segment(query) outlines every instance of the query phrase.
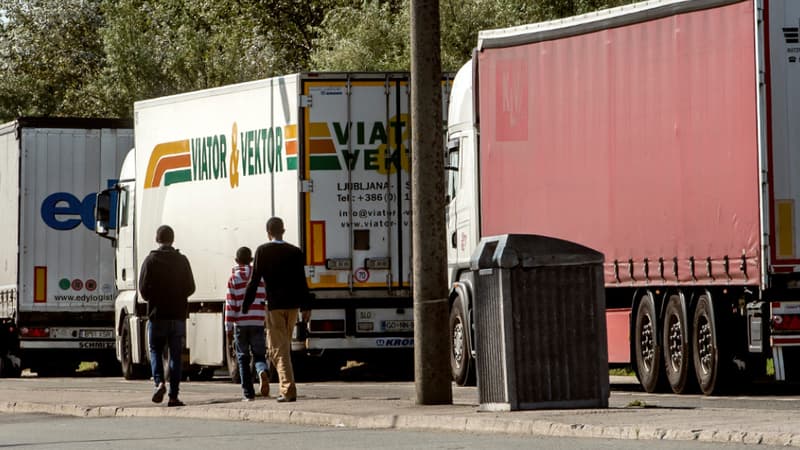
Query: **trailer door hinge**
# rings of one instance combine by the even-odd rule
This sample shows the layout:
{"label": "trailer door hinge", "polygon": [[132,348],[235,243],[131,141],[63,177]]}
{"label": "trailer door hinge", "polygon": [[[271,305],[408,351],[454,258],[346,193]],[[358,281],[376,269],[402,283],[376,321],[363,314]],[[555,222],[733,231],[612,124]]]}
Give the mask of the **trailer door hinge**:
{"label": "trailer door hinge", "polygon": [[312,106],[312,97],[309,95],[301,95],[300,98],[300,106],[306,108],[311,108]]}
{"label": "trailer door hinge", "polygon": [[313,180],[309,179],[307,180],[301,180],[300,183],[300,192],[303,193],[309,193],[314,191],[313,186]]}
{"label": "trailer door hinge", "polygon": [[305,274],[307,278],[313,278],[315,275],[315,266],[311,266],[307,265],[308,266],[304,266]]}

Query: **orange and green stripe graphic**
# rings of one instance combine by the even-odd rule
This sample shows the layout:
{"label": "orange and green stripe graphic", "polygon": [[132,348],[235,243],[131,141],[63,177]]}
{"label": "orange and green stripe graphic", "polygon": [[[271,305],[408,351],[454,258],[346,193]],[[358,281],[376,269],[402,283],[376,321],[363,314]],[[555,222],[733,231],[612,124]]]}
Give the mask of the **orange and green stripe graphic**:
{"label": "orange and green stripe graphic", "polygon": [[310,170],[341,170],[341,167],[332,136],[328,124],[324,122],[312,122],[309,127],[309,143],[310,165]]}
{"label": "orange and green stripe graphic", "polygon": [[156,145],[150,157],[144,182],[145,189],[161,186],[166,186],[177,183],[191,181],[191,160],[189,140],[183,140],[159,144]]}
{"label": "orange and green stripe graphic", "polygon": [[294,125],[285,125],[284,130],[285,147],[287,162],[287,170],[297,170],[298,166],[298,151],[299,147],[298,140],[298,128],[296,124]]}
{"label": "orange and green stripe graphic", "polygon": [[[327,123],[310,123],[308,127],[308,144],[310,159],[310,170],[340,170],[341,168],[332,137],[329,129]],[[285,135],[285,144],[288,170],[297,170],[298,166],[298,156],[299,150],[298,129],[297,125],[286,125],[284,129]]]}

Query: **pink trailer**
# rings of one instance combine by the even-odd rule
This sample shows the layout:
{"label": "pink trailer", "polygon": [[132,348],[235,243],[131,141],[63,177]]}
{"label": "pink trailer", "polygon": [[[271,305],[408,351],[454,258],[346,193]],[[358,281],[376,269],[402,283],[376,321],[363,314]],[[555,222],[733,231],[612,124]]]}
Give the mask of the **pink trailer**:
{"label": "pink trailer", "polygon": [[[767,357],[775,359],[776,379],[800,379],[800,290],[800,258],[795,242],[800,227],[795,207],[800,197],[800,142],[798,106],[800,4],[786,0],[672,0],[636,4],[558,21],[480,32],[477,52],[460,80],[469,85],[472,112],[459,117],[450,108],[449,156],[452,172],[448,223],[456,248],[450,266],[454,300],[469,311],[468,275],[461,269],[470,244],[485,236],[513,233],[549,235],[583,244],[604,253],[610,363],[631,363],[645,389],[652,392],[670,386],[677,394],[699,388],[708,395],[765,373]],[[476,200],[472,221],[458,216],[469,195],[458,190],[466,184]],[[461,93],[458,76],[453,96]]]}

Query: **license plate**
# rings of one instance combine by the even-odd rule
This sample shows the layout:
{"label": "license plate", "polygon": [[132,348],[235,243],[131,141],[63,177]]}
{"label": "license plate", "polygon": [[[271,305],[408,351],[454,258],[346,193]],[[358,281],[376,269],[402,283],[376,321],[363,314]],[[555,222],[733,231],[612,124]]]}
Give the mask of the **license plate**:
{"label": "license plate", "polygon": [[79,342],[79,349],[87,349],[89,350],[94,349],[109,349],[114,348],[115,345],[114,342],[92,341],[86,341],[82,342]]}
{"label": "license plate", "polygon": [[113,338],[113,330],[79,330],[79,337],[82,339],[108,339]]}
{"label": "license plate", "polygon": [[385,320],[384,323],[384,331],[413,331],[413,320]]}

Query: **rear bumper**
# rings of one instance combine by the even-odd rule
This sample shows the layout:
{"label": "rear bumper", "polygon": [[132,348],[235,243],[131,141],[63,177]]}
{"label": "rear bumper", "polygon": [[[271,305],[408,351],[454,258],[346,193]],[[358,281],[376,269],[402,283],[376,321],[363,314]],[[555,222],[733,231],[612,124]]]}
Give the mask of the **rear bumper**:
{"label": "rear bumper", "polygon": [[414,341],[414,337],[404,336],[382,336],[378,337],[354,337],[332,338],[309,338],[304,341],[297,341],[293,342],[293,350],[300,350],[305,349],[311,352],[331,350],[331,351],[346,350],[377,350],[400,349],[413,349]]}

